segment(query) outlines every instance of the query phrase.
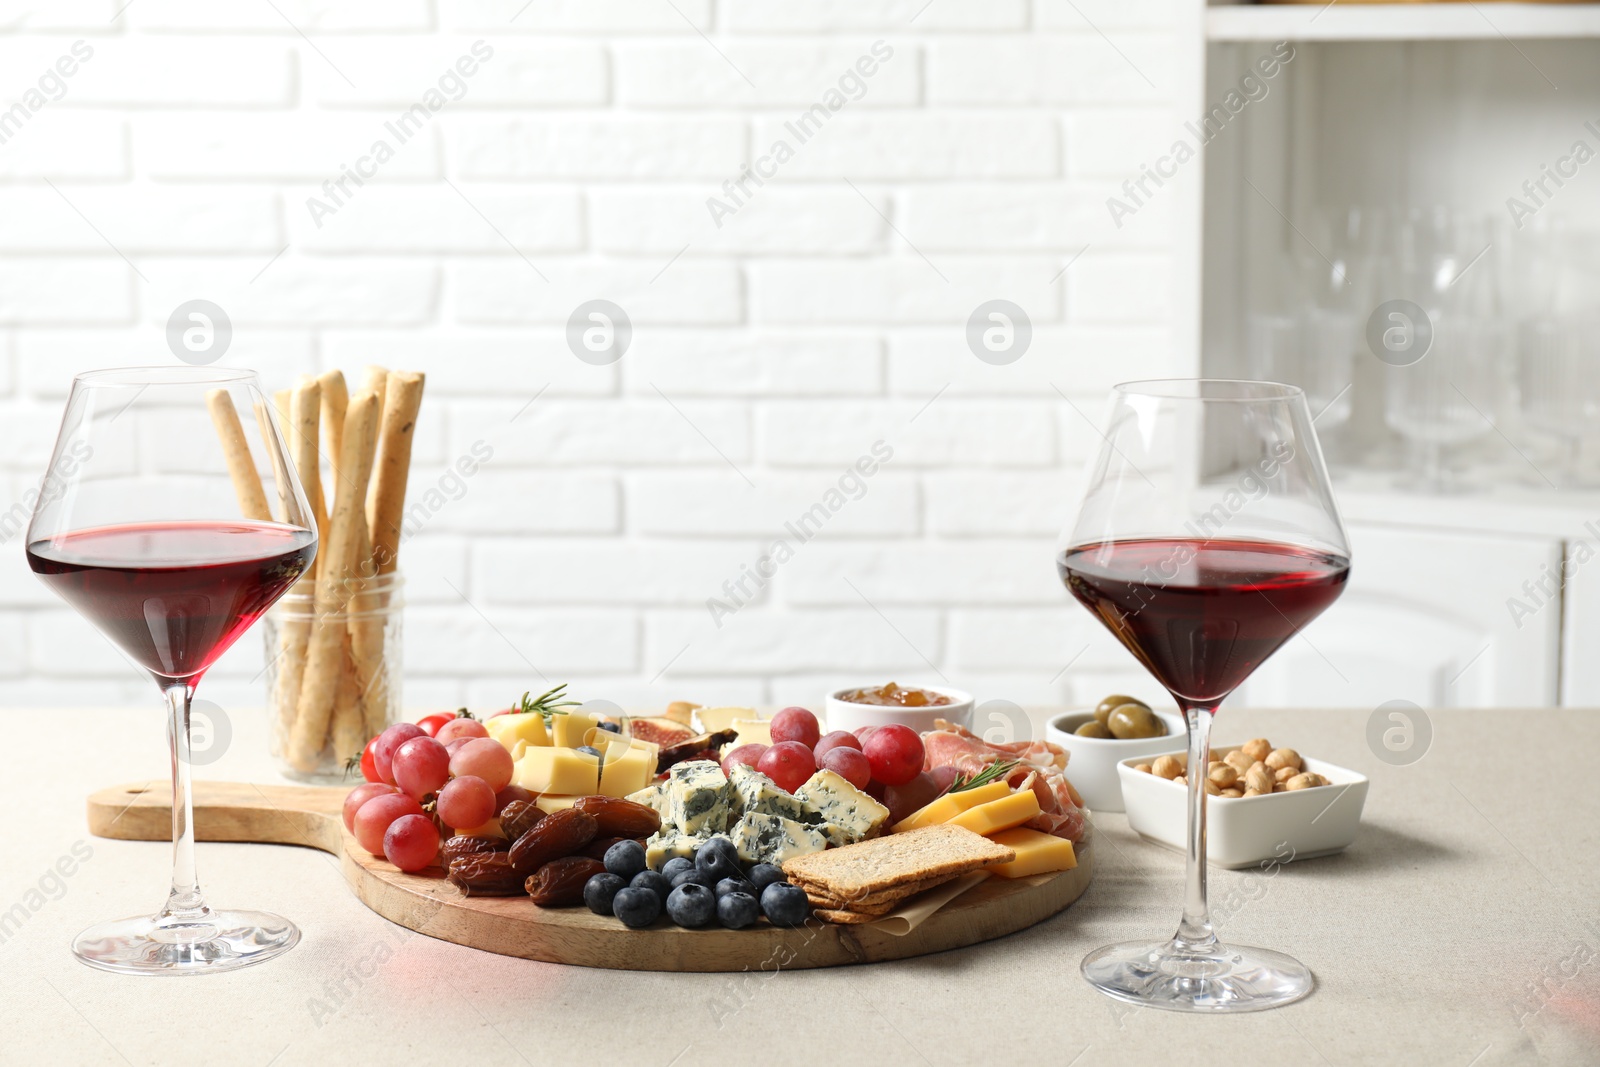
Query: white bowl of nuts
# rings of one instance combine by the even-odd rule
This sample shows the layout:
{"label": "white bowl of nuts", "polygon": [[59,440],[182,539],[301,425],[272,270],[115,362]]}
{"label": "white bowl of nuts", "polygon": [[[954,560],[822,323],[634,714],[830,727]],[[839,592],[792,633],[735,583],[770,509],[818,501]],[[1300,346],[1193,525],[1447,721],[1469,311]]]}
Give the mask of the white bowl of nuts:
{"label": "white bowl of nuts", "polygon": [[[1306,757],[1258,738],[1239,746],[1212,749],[1207,776],[1207,848],[1209,862],[1223,868],[1242,869],[1268,862],[1281,863],[1339,852],[1355,841],[1369,780],[1357,772]],[[1119,761],[1117,770],[1130,827],[1146,838],[1182,851],[1185,847],[1187,828],[1186,754],[1170,750],[1156,757],[1136,756]]]}

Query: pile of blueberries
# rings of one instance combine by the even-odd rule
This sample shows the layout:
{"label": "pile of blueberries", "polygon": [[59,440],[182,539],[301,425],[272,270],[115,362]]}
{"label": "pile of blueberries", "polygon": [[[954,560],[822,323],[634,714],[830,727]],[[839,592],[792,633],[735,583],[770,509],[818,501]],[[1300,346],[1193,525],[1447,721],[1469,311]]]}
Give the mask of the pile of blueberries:
{"label": "pile of blueberries", "polygon": [[730,840],[715,837],[696,851],[693,859],[679,857],[667,861],[659,872],[648,869],[643,844],[629,839],[611,846],[604,855],[605,872],[591,876],[584,889],[584,903],[597,915],[614,915],[630,928],[649,927],[665,912],[672,922],[683,928],[701,928],[716,924],[729,929],[747,928],[764,915],[774,926],[793,927],[803,924],[812,911],[805,891],[787,882],[780,867],[763,862],[744,869]]}

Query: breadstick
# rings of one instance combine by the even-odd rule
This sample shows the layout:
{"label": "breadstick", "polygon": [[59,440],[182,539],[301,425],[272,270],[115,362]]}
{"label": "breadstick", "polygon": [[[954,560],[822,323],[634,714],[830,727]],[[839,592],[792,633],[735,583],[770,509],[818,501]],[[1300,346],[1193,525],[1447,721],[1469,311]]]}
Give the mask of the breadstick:
{"label": "breadstick", "polygon": [[240,419],[231,396],[226,390],[218,389],[207,392],[207,405],[223,448],[224,456],[238,499],[241,511],[246,519],[270,522],[272,518],[260,476],[250,452]]}
{"label": "breadstick", "polygon": [[368,734],[355,665],[352,659],[352,636],[346,629],[341,645],[338,668],[339,678],[335,693],[335,701],[332,722],[332,738],[335,755],[343,758],[360,753],[372,735]]}
{"label": "breadstick", "polygon": [[339,686],[347,628],[344,616],[349,606],[351,591],[347,578],[354,572],[359,544],[359,525],[357,519],[372,467],[363,459],[371,447],[368,441],[377,431],[376,397],[363,393],[351,401],[347,414],[343,451],[339,465],[349,480],[350,491],[342,494],[332,520],[325,564],[317,586],[316,613],[299,704],[287,754],[292,765],[304,771],[314,770],[329,739],[330,721]]}
{"label": "breadstick", "polygon": [[277,390],[273,395],[274,405],[278,419],[280,431],[286,443],[292,438],[291,423],[292,390]]}
{"label": "breadstick", "polygon": [[319,468],[317,427],[320,413],[320,385],[313,380],[303,379],[290,395],[289,412],[284,436],[294,464],[300,474],[311,514],[307,519],[317,529],[319,540],[317,556],[303,578],[292,588],[297,600],[283,613],[279,657],[279,684],[276,696],[280,738],[290,739],[298,716],[299,695],[303,684],[312,624],[312,608],[308,602],[315,599],[316,579],[328,550],[323,521],[318,517],[313,485]]}
{"label": "breadstick", "polygon": [[327,494],[331,509],[331,502],[336,500],[339,488],[337,462],[342,453],[342,443],[349,396],[345,378],[341,371],[335,369],[324,373],[318,380],[321,390],[321,409],[322,419],[326,427],[328,443],[328,457],[335,470],[332,491]]}
{"label": "breadstick", "polygon": [[[379,573],[373,558],[372,541],[364,507],[362,514],[362,531],[359,573],[351,606],[352,657],[355,665],[357,684],[369,735],[374,736],[387,727],[390,699],[384,667],[387,595],[368,591],[370,580]],[[366,368],[366,388],[378,397],[378,411],[382,411],[387,393],[389,370],[372,364]],[[378,440],[375,436],[367,460],[375,464]],[[377,479],[373,477],[371,491],[375,493]]]}
{"label": "breadstick", "polygon": [[[360,691],[350,636],[347,632],[340,661],[340,678],[333,710],[331,730],[336,756],[358,752],[368,739],[365,733],[365,714],[360,701]],[[327,434],[329,464],[332,477],[327,486],[327,496],[336,510],[338,499],[353,489],[341,482],[340,460],[342,455],[344,431],[350,397],[343,373],[335,368],[320,376],[322,420]],[[358,516],[360,528],[357,545],[364,545],[370,540],[366,532],[364,513]]]}
{"label": "breadstick", "polygon": [[373,542],[373,558],[380,575],[396,570],[416,422],[421,404],[425,382],[424,374],[413,372],[390,373],[385,406],[382,445],[376,468],[375,486],[368,504],[368,522]]}

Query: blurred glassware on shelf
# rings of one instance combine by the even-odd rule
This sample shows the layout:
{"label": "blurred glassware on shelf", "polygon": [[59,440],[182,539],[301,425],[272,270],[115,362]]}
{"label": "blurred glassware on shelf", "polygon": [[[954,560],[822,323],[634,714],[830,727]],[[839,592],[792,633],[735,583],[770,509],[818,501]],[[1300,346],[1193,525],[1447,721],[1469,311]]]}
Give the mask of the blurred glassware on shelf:
{"label": "blurred glassware on shelf", "polygon": [[1531,291],[1516,326],[1517,382],[1522,423],[1532,434],[1554,440],[1559,452],[1557,463],[1539,468],[1536,480],[1565,488],[1600,486],[1600,474],[1587,450],[1600,426],[1600,264],[1600,234],[1558,223],[1530,236],[1530,274],[1542,284]]}

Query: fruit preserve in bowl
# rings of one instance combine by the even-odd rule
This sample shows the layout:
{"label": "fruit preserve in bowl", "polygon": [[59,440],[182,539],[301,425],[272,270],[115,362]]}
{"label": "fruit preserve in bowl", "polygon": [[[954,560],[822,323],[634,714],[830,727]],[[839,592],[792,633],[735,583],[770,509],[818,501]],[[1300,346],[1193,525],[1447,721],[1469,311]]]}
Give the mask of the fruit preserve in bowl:
{"label": "fruit preserve in bowl", "polygon": [[970,694],[944,686],[902,686],[894,682],[879,685],[850,686],[835,691],[827,698],[826,715],[828,729],[852,731],[868,726],[881,726],[899,723],[921,732],[935,729],[935,721],[940,719],[964,726],[969,725],[973,701]]}

